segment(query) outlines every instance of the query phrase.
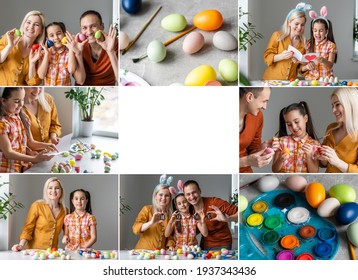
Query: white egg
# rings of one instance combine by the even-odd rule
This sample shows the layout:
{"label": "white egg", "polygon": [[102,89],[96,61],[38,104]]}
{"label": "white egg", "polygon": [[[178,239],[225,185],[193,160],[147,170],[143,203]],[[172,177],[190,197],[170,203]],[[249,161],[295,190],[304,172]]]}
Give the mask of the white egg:
{"label": "white egg", "polygon": [[287,187],[291,190],[297,192],[303,192],[305,189],[307,185],[307,181],[303,176],[297,175],[294,175],[287,177],[285,181]]}
{"label": "white egg", "polygon": [[120,50],[122,50],[126,48],[129,44],[130,39],[129,38],[128,34],[122,31],[120,31]]}
{"label": "white egg", "polygon": [[225,31],[219,31],[215,33],[213,37],[213,45],[217,48],[221,50],[228,51],[235,50],[238,46],[238,42],[236,38],[231,34]]}
{"label": "white egg", "polygon": [[340,205],[340,203],[337,198],[331,197],[326,199],[318,206],[317,211],[318,215],[325,218],[334,216],[336,212]]}
{"label": "white egg", "polygon": [[166,56],[166,49],[163,43],[157,40],[152,40],[154,41],[150,42],[147,48],[147,54],[149,59],[155,62],[159,62],[163,60]]}
{"label": "white egg", "polygon": [[276,176],[272,175],[267,175],[269,176],[264,176],[258,180],[257,184],[257,188],[262,192],[267,192],[271,191],[275,189],[279,186],[279,180]]}

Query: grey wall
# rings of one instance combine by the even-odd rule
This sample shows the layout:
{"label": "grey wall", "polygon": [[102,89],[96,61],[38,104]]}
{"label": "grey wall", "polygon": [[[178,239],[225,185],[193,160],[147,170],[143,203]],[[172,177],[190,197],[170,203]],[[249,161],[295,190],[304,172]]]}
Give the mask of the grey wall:
{"label": "grey wall", "polygon": [[[358,79],[358,70],[357,63],[351,60],[353,53],[353,22],[355,7],[355,0],[351,0],[339,1],[311,0],[306,2],[311,4],[314,10],[318,13],[323,5],[326,5],[328,12],[328,17],[331,21],[333,26],[334,35],[338,51],[338,58],[337,62],[334,66],[335,75],[342,79]],[[249,11],[251,15],[250,21],[256,26],[256,31],[264,34],[264,39],[258,41],[250,48],[249,55],[249,80],[260,80],[266,67],[263,60],[263,55],[268,41],[273,32],[279,30],[285,18],[290,10],[294,8],[299,1],[273,0],[268,1],[260,0],[249,0]],[[305,33],[306,38],[309,38],[309,24],[312,20],[309,18],[306,24]]]}
{"label": "grey wall", "polygon": [[[158,184],[160,175],[121,175],[120,182],[120,196],[125,199],[125,203],[131,206],[132,210],[121,216],[120,221],[120,246],[121,250],[128,249],[133,249],[138,240],[138,236],[134,235],[132,231],[132,226],[138,213],[144,205],[152,205],[151,199],[154,187]],[[202,196],[213,196],[221,198],[228,201],[231,195],[231,175],[185,175],[178,174],[172,175],[174,178],[172,185],[176,187],[177,182],[179,179],[185,182],[186,180],[193,179],[197,181],[201,187],[202,191]],[[237,248],[237,242],[234,241],[233,247]],[[198,241],[201,239],[198,235]]]}
{"label": "grey wall", "polygon": [[[271,94],[267,109],[263,111],[264,115],[263,141],[272,138],[278,130],[279,124],[279,113],[281,109],[293,103],[304,101],[308,103],[311,113],[314,126],[318,137],[324,136],[327,125],[336,120],[331,110],[330,96],[334,89],[330,87],[305,88],[301,87],[271,87]],[[266,166],[266,167],[254,170],[254,172],[272,172],[271,165]],[[320,172],[324,172],[325,169],[320,169]]]}
{"label": "grey wall", "polygon": [[[113,175],[109,174],[103,175],[92,175],[88,174],[76,175],[68,175],[56,174],[63,184],[65,191],[65,204],[69,209],[69,198],[70,192],[78,188],[82,188],[88,190],[91,195],[91,202],[93,213],[97,220],[97,241],[93,247],[100,250],[118,249],[118,175]],[[9,250],[13,244],[18,243],[18,238],[20,234],[30,206],[35,201],[42,198],[44,184],[47,179],[53,177],[53,173],[48,175],[10,175],[10,191],[16,195],[18,200],[24,204],[24,209],[21,209],[12,215],[10,219],[10,227]],[[59,239],[59,247],[64,247],[61,242],[62,238],[62,233]]]}
{"label": "grey wall", "polygon": [[81,14],[87,10],[93,9],[97,11],[101,14],[105,27],[106,32],[113,21],[112,16],[113,0],[63,0],[59,1],[51,0],[33,0],[29,1],[17,0],[12,0],[10,1],[6,1],[6,9],[4,5],[0,12],[0,17],[1,25],[0,30],[1,36],[10,30],[16,27],[19,28],[24,17],[30,10],[40,10],[45,16],[46,25],[47,24],[54,21],[62,21],[70,32],[75,34],[80,31],[79,19]]}

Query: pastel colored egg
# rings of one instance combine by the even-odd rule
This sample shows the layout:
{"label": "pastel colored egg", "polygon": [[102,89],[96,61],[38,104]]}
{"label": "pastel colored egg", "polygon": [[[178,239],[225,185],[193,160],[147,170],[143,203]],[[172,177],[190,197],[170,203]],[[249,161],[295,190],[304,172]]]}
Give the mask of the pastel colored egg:
{"label": "pastel colored egg", "polygon": [[347,236],[350,242],[356,247],[358,247],[358,222],[350,224],[347,228]]}
{"label": "pastel colored egg", "polygon": [[325,189],[323,185],[317,182],[315,182],[308,184],[308,185],[305,192],[305,196],[307,201],[311,207],[316,208],[325,200],[326,196],[326,194]]}
{"label": "pastel colored egg", "polygon": [[293,175],[286,178],[285,183],[287,187],[288,188],[293,191],[298,192],[303,192],[305,189],[307,185],[307,181],[303,176],[297,175]]}
{"label": "pastel colored egg", "polygon": [[358,204],[354,202],[349,202],[341,205],[336,212],[335,217],[338,223],[343,225],[347,225],[355,221],[358,216]]}
{"label": "pastel colored egg", "polygon": [[69,153],[70,152],[67,151],[63,152],[63,156],[66,157],[70,156],[69,155]]}
{"label": "pastel colored egg", "polygon": [[122,0],[122,7],[127,13],[132,14],[136,14],[140,9],[142,5],[142,0]]}
{"label": "pastel colored egg", "polygon": [[99,30],[95,32],[94,37],[99,40],[101,38],[102,34],[100,30]]}
{"label": "pastel colored egg", "polygon": [[343,204],[347,202],[354,202],[356,198],[356,193],[353,187],[350,186],[345,184],[336,184],[329,189],[329,194],[332,198],[333,197],[337,198],[340,203]]}
{"label": "pastel colored egg", "polygon": [[194,24],[197,28],[208,31],[211,31],[219,29],[222,25],[223,23],[223,19],[222,15],[219,11],[215,10],[205,10],[201,12],[200,12],[194,16],[193,21]]}
{"label": "pastel colored egg", "polygon": [[233,35],[226,31],[219,31],[215,33],[213,37],[213,45],[220,50],[229,51],[237,49],[238,45],[238,41],[237,40]]}
{"label": "pastel colored egg", "polygon": [[204,46],[205,42],[204,36],[200,32],[196,31],[196,32],[189,33],[185,38],[183,42],[183,46],[182,47],[184,52],[188,54],[192,54],[197,52]]}
{"label": "pastel colored egg", "polygon": [[81,42],[82,42],[87,39],[87,36],[84,34],[80,33],[78,37]]}
{"label": "pastel colored egg", "polygon": [[216,80],[216,72],[214,68],[209,65],[201,65],[191,70],[191,71],[187,76],[185,79],[184,84],[187,86],[203,86],[209,81]]}
{"label": "pastel colored egg", "polygon": [[81,160],[83,156],[80,154],[76,154],[75,156],[75,160]]}
{"label": "pastel colored egg", "polygon": [[18,29],[15,30],[15,35],[19,37],[20,36],[22,35],[21,31]]}
{"label": "pastel colored egg", "polygon": [[247,207],[248,205],[248,201],[246,197],[242,195],[239,195],[239,212],[243,212]]}
{"label": "pastel colored egg", "polygon": [[222,86],[222,84],[218,81],[209,81],[204,85],[207,86]]}
{"label": "pastel colored egg", "polygon": [[264,151],[265,154],[269,154],[274,153],[274,150],[272,148],[268,147],[266,147]]}
{"label": "pastel colored egg", "polygon": [[271,191],[275,189],[279,186],[279,180],[276,176],[272,175],[268,175],[260,178],[257,182],[257,188],[262,192],[267,192]]}
{"label": "pastel colored egg", "polygon": [[326,199],[318,206],[317,211],[318,215],[322,217],[326,218],[334,216],[336,212],[340,206],[340,202],[335,198],[333,197],[331,197]]}
{"label": "pastel colored egg", "polygon": [[122,50],[126,48],[129,44],[130,40],[128,34],[122,31],[120,31],[120,50]]}
{"label": "pastel colored egg", "polygon": [[68,39],[67,38],[66,36],[62,38],[61,43],[65,45],[66,44]]}
{"label": "pastel colored egg", "polygon": [[38,49],[39,49],[39,44],[33,44],[32,47],[33,52],[34,51]]}
{"label": "pastel colored egg", "polygon": [[320,82],[316,80],[312,80],[311,82],[311,86],[317,86],[319,83]]}
{"label": "pastel colored egg", "polygon": [[155,62],[159,62],[165,59],[166,55],[166,49],[163,43],[157,40],[153,40],[155,41],[150,42],[147,48],[147,54],[149,59]]}
{"label": "pastel colored egg", "polygon": [[223,79],[228,82],[234,82],[238,80],[238,64],[234,60],[227,58],[223,59],[219,62],[219,72]]}
{"label": "pastel colored egg", "polygon": [[163,18],[161,22],[161,26],[166,30],[172,32],[178,32],[184,30],[186,27],[187,23],[186,18],[181,14],[176,13],[168,15],[167,16]]}

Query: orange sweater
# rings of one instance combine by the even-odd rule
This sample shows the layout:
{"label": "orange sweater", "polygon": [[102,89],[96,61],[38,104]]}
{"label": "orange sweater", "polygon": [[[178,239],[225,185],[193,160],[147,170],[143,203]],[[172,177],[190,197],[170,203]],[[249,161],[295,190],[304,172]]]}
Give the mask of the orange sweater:
{"label": "orange sweater", "polygon": [[[262,132],[263,124],[263,115],[260,111],[257,116],[248,113],[245,117],[243,131],[240,132],[240,155],[239,153],[240,158],[247,156],[252,153],[258,151],[261,145]],[[248,166],[249,167],[240,167],[240,173],[253,173],[252,168]]]}
{"label": "orange sweater", "polygon": [[[202,236],[200,247],[203,248],[211,248],[227,246],[232,246],[232,237],[229,226],[228,222],[210,221],[206,219],[205,221],[208,229],[208,236],[206,237]],[[213,197],[202,197],[204,205],[204,213],[213,210],[208,206],[214,205],[218,207],[222,213],[230,216],[236,214],[238,211],[238,207],[226,201],[219,198]]]}

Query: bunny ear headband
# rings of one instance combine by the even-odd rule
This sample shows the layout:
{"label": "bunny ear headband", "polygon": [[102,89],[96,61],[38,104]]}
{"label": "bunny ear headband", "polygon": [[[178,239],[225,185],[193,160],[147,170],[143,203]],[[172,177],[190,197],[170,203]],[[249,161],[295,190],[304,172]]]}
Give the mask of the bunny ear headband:
{"label": "bunny ear headband", "polygon": [[173,187],[172,186],[170,187],[169,188],[170,193],[175,196],[179,195],[179,194],[183,193],[183,184],[181,180],[178,180],[177,186],[178,190],[178,191]]}
{"label": "bunny ear headband", "polygon": [[162,185],[170,187],[171,184],[173,180],[173,178],[174,177],[170,176],[168,178],[166,174],[162,174],[164,175],[161,175],[159,181],[159,185],[158,183],[155,187],[155,190],[160,186]]}
{"label": "bunny ear headband", "polygon": [[293,13],[297,11],[300,11],[305,13],[307,11],[312,9],[312,6],[309,4],[304,3],[306,2],[301,2],[297,4],[295,9],[292,10],[288,13],[287,18],[287,19],[291,19],[290,18],[292,14]]}
{"label": "bunny ear headband", "polygon": [[326,17],[327,17],[328,12],[326,6],[323,6],[320,11],[320,16],[318,16],[318,14],[313,10],[309,11],[309,15],[313,20],[313,24],[316,20],[320,19],[323,19],[327,24],[328,28],[329,27],[329,23]]}

